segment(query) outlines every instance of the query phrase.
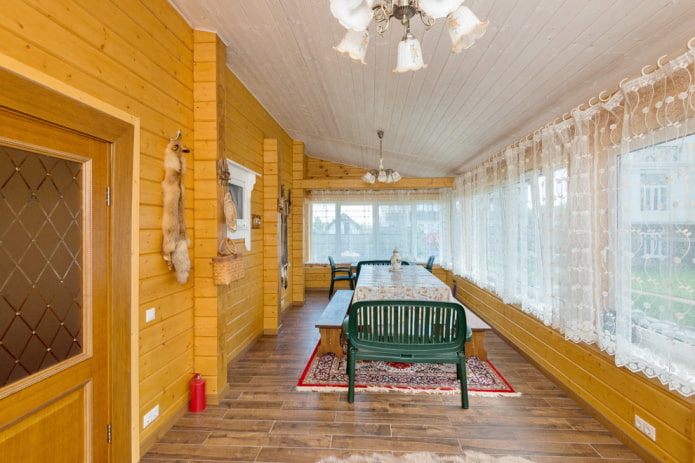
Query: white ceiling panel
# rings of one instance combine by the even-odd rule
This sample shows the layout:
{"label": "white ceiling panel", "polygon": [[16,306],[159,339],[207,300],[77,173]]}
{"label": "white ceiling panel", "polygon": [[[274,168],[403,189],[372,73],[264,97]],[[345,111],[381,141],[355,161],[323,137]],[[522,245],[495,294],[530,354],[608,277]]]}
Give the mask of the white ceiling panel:
{"label": "white ceiling panel", "polygon": [[331,15],[328,0],[169,0],[195,29],[217,32],[228,48],[228,66],[292,138],[305,142],[305,152],[312,157],[368,168],[376,168],[379,142],[376,131],[383,129],[384,164],[410,177],[453,176],[604,92],[613,93],[624,78],[638,76],[644,66],[655,63],[661,55],[674,56],[683,52],[689,39],[695,35],[695,1],[685,0],[467,0],[466,5],[482,19],[491,21],[486,34],[472,47],[458,54],[450,53],[450,41],[442,19],[427,32],[417,18],[412,19],[412,32],[421,41],[427,69],[401,74],[390,72],[395,66],[397,44],[403,33],[402,25],[393,22],[382,39],[370,24],[370,42],[364,66],[351,61],[331,49],[341,41],[344,30]]}

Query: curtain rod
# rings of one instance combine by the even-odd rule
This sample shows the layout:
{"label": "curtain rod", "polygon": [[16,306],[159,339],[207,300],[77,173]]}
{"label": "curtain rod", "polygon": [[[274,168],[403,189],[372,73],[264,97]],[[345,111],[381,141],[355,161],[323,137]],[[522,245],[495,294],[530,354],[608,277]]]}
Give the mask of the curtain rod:
{"label": "curtain rod", "polygon": [[[605,103],[620,91],[624,83],[639,76],[627,77],[621,80],[616,90],[609,92],[605,90],[600,92],[598,96],[594,96],[589,99],[587,103],[581,103],[570,111],[566,113],[543,126],[535,130],[531,133],[523,137],[516,142],[509,145],[504,150],[521,146],[522,143],[533,141],[536,135],[546,128],[568,120],[572,118],[572,113],[576,111],[583,111],[602,103]],[[645,65],[641,70],[641,76],[645,76],[654,72],[660,69],[668,63],[665,59],[669,57],[668,53],[658,58],[655,65],[651,64]],[[692,51],[695,47],[695,35],[687,43],[687,49]]]}

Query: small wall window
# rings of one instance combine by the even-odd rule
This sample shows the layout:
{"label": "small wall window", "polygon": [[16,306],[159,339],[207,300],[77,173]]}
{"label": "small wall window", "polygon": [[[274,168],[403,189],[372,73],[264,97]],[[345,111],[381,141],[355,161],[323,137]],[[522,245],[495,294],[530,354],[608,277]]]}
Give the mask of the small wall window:
{"label": "small wall window", "polygon": [[227,236],[232,239],[244,239],[246,250],[251,251],[251,194],[256,181],[256,177],[260,175],[255,172],[244,167],[227,158],[227,167],[229,171],[229,179],[227,184],[227,188],[231,195],[237,210],[237,228],[235,232],[227,231]]}

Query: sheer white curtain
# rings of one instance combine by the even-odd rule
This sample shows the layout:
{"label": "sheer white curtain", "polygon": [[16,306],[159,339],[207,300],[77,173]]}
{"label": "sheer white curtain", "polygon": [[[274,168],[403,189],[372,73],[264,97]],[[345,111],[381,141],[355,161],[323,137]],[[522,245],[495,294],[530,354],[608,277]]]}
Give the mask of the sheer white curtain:
{"label": "sheer white curtain", "polygon": [[339,262],[390,258],[394,248],[398,249],[403,260],[421,263],[425,263],[430,255],[436,255],[435,264],[446,266],[449,261],[450,204],[446,190],[437,189],[423,190],[391,189],[387,190],[314,190],[307,192],[305,204],[307,208],[306,215],[309,219],[306,224],[307,250],[306,262],[325,262],[330,254]]}
{"label": "sheer white curtain", "polygon": [[459,177],[451,196],[452,220],[452,267],[455,272],[500,295],[507,302],[520,304],[521,308],[564,334],[569,341],[593,343],[614,356],[617,364],[659,379],[671,388],[687,396],[695,394],[695,169],[695,80],[693,76],[695,54],[692,50],[638,79],[623,82],[620,90],[586,109],[576,109],[561,121],[550,124]]}

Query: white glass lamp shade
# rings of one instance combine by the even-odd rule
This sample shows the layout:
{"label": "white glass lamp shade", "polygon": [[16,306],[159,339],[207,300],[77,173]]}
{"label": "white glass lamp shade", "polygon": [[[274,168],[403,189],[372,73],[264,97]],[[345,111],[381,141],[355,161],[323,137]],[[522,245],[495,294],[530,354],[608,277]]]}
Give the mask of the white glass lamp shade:
{"label": "white glass lamp shade", "polygon": [[386,169],[386,176],[385,183],[394,183],[401,179],[401,176],[395,170],[391,169]]}
{"label": "white glass lamp shade", "polygon": [[338,46],[334,47],[335,50],[350,57],[353,60],[362,64],[366,64],[364,59],[369,41],[369,35],[368,31],[356,31],[348,30],[343,39]]}
{"label": "white glass lamp shade", "polygon": [[409,71],[415,71],[428,66],[424,64],[420,44],[418,40],[408,33],[398,45],[397,67],[392,71],[401,73]]}
{"label": "white glass lamp shade", "polygon": [[338,20],[341,25],[347,29],[357,31],[362,31],[366,30],[372,18],[373,13],[371,7],[373,0],[331,0],[330,6],[333,16]]}
{"label": "white glass lamp shade", "polygon": [[376,180],[377,176],[377,171],[375,170],[370,170],[363,175],[362,180],[367,183],[373,184]]}
{"label": "white glass lamp shade", "polygon": [[382,170],[380,170],[378,174],[377,180],[380,182],[385,183],[387,182],[387,175],[386,171]]}
{"label": "white glass lamp shade", "polygon": [[421,10],[425,12],[429,16],[435,19],[446,17],[450,13],[457,9],[463,2],[463,0],[420,0],[418,4]]}
{"label": "white glass lamp shade", "polygon": [[452,43],[452,51],[457,53],[472,46],[476,40],[483,36],[486,31],[489,21],[481,22],[473,12],[465,6],[461,6],[449,15],[447,26]]}

